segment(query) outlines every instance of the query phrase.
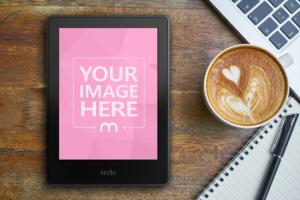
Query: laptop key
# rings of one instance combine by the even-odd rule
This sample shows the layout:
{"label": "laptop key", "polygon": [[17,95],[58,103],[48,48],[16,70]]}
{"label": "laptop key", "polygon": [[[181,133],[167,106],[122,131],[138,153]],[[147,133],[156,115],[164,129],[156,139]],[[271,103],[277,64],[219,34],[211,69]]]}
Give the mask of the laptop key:
{"label": "laptop key", "polygon": [[255,25],[259,23],[262,20],[270,13],[271,13],[273,9],[272,8],[267,2],[263,2],[263,3],[259,5],[256,9],[249,14],[248,17]]}
{"label": "laptop key", "polygon": [[284,24],[281,28],[281,31],[290,39],[292,38],[299,32],[295,26],[289,21],[288,22]]}
{"label": "laptop key", "polygon": [[247,13],[248,12],[258,3],[259,3],[259,0],[242,0],[241,2],[237,4],[237,5],[243,13]]}
{"label": "laptop key", "polygon": [[289,15],[283,8],[279,8],[273,15],[273,16],[280,24],[284,22],[289,16]]}
{"label": "laptop key", "polygon": [[296,2],[296,0],[288,0],[284,5],[287,10],[291,13],[293,13],[297,10],[298,10],[300,6],[299,3]]}
{"label": "laptop key", "polygon": [[235,3],[239,0],[232,0],[233,3]]}
{"label": "laptop key", "polygon": [[281,49],[287,42],[287,41],[282,34],[278,31],[276,31],[269,39],[274,46],[278,49]]}
{"label": "laptop key", "polygon": [[300,11],[291,19],[293,20],[296,25],[297,23],[297,25],[300,29]]}
{"label": "laptop key", "polygon": [[270,3],[275,7],[279,6],[284,0],[269,0]]}
{"label": "laptop key", "polygon": [[278,26],[276,22],[270,17],[262,23],[259,27],[259,30],[266,36],[267,36],[275,30]]}

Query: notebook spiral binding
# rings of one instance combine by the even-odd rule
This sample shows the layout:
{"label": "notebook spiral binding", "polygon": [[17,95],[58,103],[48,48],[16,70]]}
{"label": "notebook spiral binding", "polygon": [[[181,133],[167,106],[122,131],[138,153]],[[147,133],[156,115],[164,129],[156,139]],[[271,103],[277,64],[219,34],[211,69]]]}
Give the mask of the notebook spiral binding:
{"label": "notebook spiral binding", "polygon": [[257,130],[255,134],[252,136],[250,140],[246,142],[236,155],[232,157],[232,158],[226,165],[214,178],[212,178],[210,182],[203,190],[195,199],[196,200],[204,200],[209,199],[209,195],[215,191],[225,179],[225,178],[229,176],[232,171],[237,167],[242,160],[244,160],[255,147],[258,143],[259,145],[259,140],[263,139],[265,135],[269,133],[269,130],[273,128],[274,124],[277,124],[283,116],[287,113],[289,108],[292,108],[292,104],[290,104],[290,99],[289,99],[286,104],[285,108],[283,110],[279,115],[275,117],[273,121],[270,122],[266,125]]}

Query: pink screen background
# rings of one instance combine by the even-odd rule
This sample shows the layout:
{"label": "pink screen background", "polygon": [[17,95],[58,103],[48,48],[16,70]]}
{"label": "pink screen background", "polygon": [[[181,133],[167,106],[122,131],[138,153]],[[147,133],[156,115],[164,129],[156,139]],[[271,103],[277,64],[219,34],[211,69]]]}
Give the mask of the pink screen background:
{"label": "pink screen background", "polygon": [[[157,160],[157,42],[157,28],[60,28],[59,31],[59,143],[59,160],[87,160],[91,159],[96,160]],[[114,116],[104,117],[94,116],[88,114],[84,117],[81,116],[80,105],[83,100],[88,106],[94,102],[104,101],[108,102],[115,101],[127,102],[132,101],[136,102],[136,112],[137,116]],[[112,66],[115,71],[120,70],[120,66],[131,66],[135,68],[137,80],[121,80],[115,83],[109,79],[102,82],[98,82],[92,79],[85,80],[80,67],[87,69],[90,66]],[[94,88],[99,83],[102,87],[110,86],[115,89],[119,85],[137,85],[137,98],[128,97],[126,98],[110,97],[102,98],[96,97],[82,98],[80,95],[80,85],[85,85],[87,84]],[[107,122],[112,122],[116,124],[119,129],[111,128],[110,132],[107,128],[100,129],[100,125]]]}

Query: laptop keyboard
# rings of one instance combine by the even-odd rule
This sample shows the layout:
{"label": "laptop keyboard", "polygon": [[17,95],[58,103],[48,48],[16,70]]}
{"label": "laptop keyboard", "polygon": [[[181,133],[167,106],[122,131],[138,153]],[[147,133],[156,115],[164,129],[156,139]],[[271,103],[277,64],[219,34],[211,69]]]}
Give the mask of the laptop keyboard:
{"label": "laptop keyboard", "polygon": [[248,18],[271,43],[273,45],[278,49],[280,49],[287,45],[290,41],[298,35],[300,30],[300,0],[231,0]]}

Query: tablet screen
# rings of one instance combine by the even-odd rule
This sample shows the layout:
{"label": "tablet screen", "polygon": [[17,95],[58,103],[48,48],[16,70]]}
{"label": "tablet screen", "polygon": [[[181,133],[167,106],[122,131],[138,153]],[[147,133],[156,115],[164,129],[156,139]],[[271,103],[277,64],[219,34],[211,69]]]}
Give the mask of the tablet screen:
{"label": "tablet screen", "polygon": [[158,156],[157,103],[158,103],[157,76],[157,28],[59,28],[59,160],[157,160]]}

